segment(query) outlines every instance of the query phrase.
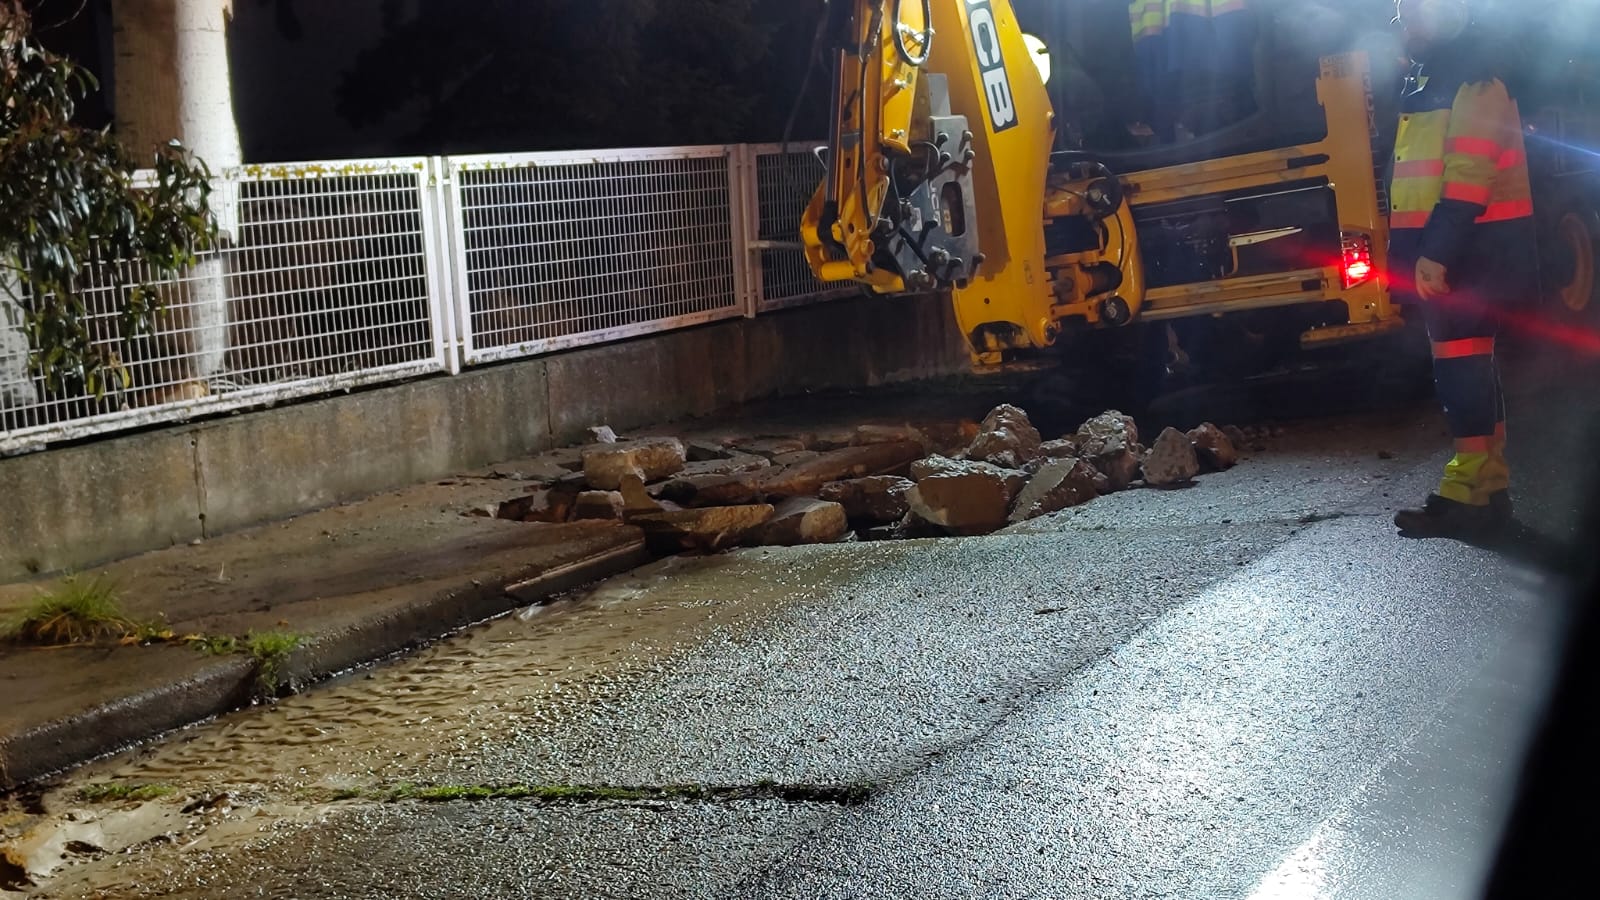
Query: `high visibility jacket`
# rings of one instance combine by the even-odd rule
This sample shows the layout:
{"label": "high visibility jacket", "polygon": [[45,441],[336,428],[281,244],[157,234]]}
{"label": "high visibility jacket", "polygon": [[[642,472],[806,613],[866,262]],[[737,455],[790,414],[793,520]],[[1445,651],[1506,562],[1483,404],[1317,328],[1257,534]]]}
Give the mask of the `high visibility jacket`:
{"label": "high visibility jacket", "polygon": [[1532,192],[1519,109],[1503,81],[1465,66],[1445,66],[1418,81],[1418,87],[1405,96],[1392,165],[1390,234],[1401,284],[1418,256],[1439,262],[1452,271],[1451,281],[1497,293],[1522,293],[1537,287]]}
{"label": "high visibility jacket", "polygon": [[1129,5],[1130,21],[1135,42],[1162,34],[1171,26],[1175,16],[1187,15],[1205,19],[1213,19],[1227,13],[1243,11],[1246,7],[1246,0],[1131,0]]}

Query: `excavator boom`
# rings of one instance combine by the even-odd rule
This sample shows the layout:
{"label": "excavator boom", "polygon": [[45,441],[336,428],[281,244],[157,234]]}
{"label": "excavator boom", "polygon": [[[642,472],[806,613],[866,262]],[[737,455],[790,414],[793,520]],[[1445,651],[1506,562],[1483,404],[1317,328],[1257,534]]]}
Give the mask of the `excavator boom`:
{"label": "excavator boom", "polygon": [[829,168],[806,213],[801,231],[809,264],[823,281],[855,281],[883,294],[955,291],[958,322],[980,356],[1051,344],[1050,287],[1044,271],[1043,214],[1055,124],[1048,93],[1008,0],[830,0],[826,33],[834,63],[833,119],[826,159]]}

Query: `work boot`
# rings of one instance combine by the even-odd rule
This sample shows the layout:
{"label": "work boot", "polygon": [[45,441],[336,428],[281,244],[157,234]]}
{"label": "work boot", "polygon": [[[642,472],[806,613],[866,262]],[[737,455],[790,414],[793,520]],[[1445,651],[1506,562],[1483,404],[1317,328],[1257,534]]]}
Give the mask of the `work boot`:
{"label": "work boot", "polygon": [[1508,495],[1502,500],[1488,506],[1473,506],[1431,494],[1422,509],[1403,509],[1396,514],[1394,521],[1403,536],[1419,538],[1448,538],[1464,540],[1482,539],[1493,535],[1509,523],[1511,510]]}

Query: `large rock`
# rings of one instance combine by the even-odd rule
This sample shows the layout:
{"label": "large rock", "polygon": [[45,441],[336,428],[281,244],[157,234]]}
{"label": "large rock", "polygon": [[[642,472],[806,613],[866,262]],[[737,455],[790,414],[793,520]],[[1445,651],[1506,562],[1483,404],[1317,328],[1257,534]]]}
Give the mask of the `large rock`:
{"label": "large rock", "polygon": [[1025,463],[1040,456],[1041,436],[1023,410],[1007,403],[993,409],[979,427],[979,433],[967,450],[967,459],[992,463],[1009,469],[1021,469]]}
{"label": "large rock", "polygon": [[1224,431],[1211,423],[1205,423],[1187,433],[1203,467],[1211,471],[1225,471],[1237,465],[1238,459],[1237,450],[1234,443]]}
{"label": "large rock", "polygon": [[1104,476],[1087,463],[1080,460],[1060,460],[1045,464],[1021,492],[1014,503],[1009,519],[1012,523],[1021,522],[1087,503],[1099,496],[1098,482]]}
{"label": "large rock", "polygon": [[1109,489],[1103,493],[1124,490],[1138,477],[1144,448],[1138,444],[1138,429],[1133,419],[1117,411],[1109,411],[1084,423],[1073,440],[1078,446],[1078,456],[1090,463],[1106,477]]}
{"label": "large rock", "polygon": [[649,513],[630,517],[630,523],[642,529],[650,547],[657,552],[699,551],[710,552],[735,546],[743,542],[773,516],[775,507],[765,504],[753,504]]}
{"label": "large rock", "polygon": [[788,499],[777,505],[771,518],[754,533],[753,538],[758,544],[776,546],[795,546],[809,544],[832,543],[839,541],[849,529],[845,509],[838,503],[808,498],[796,497]]}
{"label": "large rock", "polygon": [[851,522],[893,523],[905,517],[910,508],[906,495],[914,483],[908,479],[896,476],[875,476],[827,484],[818,492],[819,499],[839,503],[843,508]]}
{"label": "large rock", "polygon": [[747,505],[763,499],[760,474],[751,473],[730,475],[677,476],[659,485],[654,491],[656,497],[688,507],[702,508],[716,506]]}
{"label": "large rock", "polygon": [[1015,490],[1002,469],[990,466],[985,469],[974,469],[960,473],[936,474],[920,480],[907,493],[911,519],[934,526],[947,533],[958,535],[986,534],[1006,525]]}
{"label": "large rock", "polygon": [[[572,516],[573,521],[588,520],[622,520],[625,512],[625,501],[622,493],[614,491],[586,491],[578,495],[573,507]],[[636,478],[633,483],[638,483]]]}
{"label": "large rock", "polygon": [[1185,433],[1169,427],[1159,435],[1143,464],[1144,481],[1152,487],[1172,487],[1189,483],[1199,474],[1200,466],[1193,443]]}
{"label": "large rock", "polygon": [[597,490],[618,490],[625,476],[632,474],[649,483],[668,477],[682,470],[686,463],[686,451],[683,443],[674,437],[641,439],[588,447],[583,450],[583,471],[590,488]]}
{"label": "large rock", "polygon": [[518,522],[559,523],[569,520],[579,492],[575,491],[552,489],[543,489],[501,503],[496,513],[496,518]]}
{"label": "large rock", "polygon": [[922,450],[918,443],[897,442],[846,448],[821,454],[815,459],[773,472],[761,481],[761,488],[767,497],[778,499],[799,496],[813,496],[827,483],[874,475],[897,474],[921,456]]}

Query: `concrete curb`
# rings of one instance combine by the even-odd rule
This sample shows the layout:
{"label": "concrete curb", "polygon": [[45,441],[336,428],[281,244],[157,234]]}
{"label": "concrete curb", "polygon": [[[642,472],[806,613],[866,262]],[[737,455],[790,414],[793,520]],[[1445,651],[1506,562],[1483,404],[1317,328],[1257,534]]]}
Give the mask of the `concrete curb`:
{"label": "concrete curb", "polygon": [[[318,632],[289,657],[283,676],[298,691],[348,670],[418,648],[468,626],[587,584],[623,573],[655,560],[640,539],[549,570],[524,569],[488,580],[465,576],[469,581],[375,610],[374,614],[339,627]],[[0,790],[12,790],[81,764],[250,704],[256,692],[256,666],[252,660],[237,656],[206,659],[200,656],[185,677],[151,686],[132,685],[126,695],[86,708],[75,714],[0,737]]]}

